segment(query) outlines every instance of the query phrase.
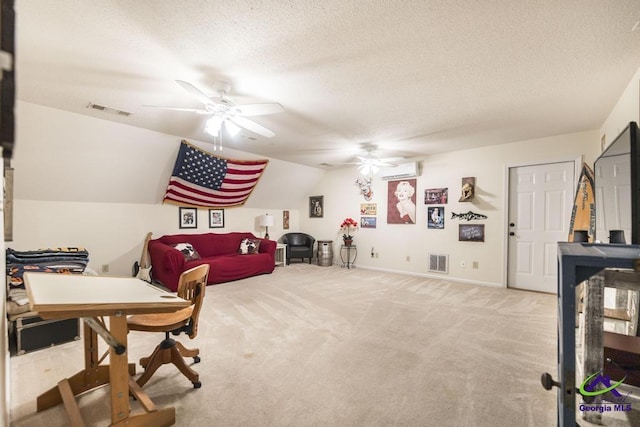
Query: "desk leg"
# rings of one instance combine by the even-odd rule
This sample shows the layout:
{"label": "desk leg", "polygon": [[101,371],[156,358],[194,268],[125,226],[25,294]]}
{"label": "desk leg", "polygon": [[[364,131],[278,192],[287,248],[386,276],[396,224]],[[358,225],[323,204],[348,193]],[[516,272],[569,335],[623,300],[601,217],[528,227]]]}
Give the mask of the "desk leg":
{"label": "desk leg", "polygon": [[[98,344],[97,334],[84,322],[84,347],[85,369],[75,374],[67,380],[71,393],[75,396],[89,390],[103,385],[109,382],[109,365],[99,365]],[[37,412],[41,411],[57,405],[63,402],[59,386],[55,386],[37,397]],[[133,372],[135,375],[135,365],[133,365]]]}
{"label": "desk leg", "polygon": [[[175,424],[175,408],[171,407],[158,410],[151,402],[147,395],[136,385],[131,387],[132,393],[141,401],[146,413],[131,415],[131,409],[129,395],[130,385],[132,381],[128,372],[128,351],[117,355],[115,347],[110,347],[110,356],[111,411],[112,426],[126,426],[130,427],[137,426],[167,426]],[[117,316],[110,316],[110,333],[118,342],[127,348],[127,334],[128,330],[125,315]]]}
{"label": "desk leg", "polygon": [[[128,350],[121,354],[117,354],[115,349],[110,345],[110,352],[109,356],[110,360],[111,406],[111,415],[112,423],[114,424],[128,417],[130,413],[129,392],[129,376],[127,371],[128,361]],[[114,339],[127,348],[127,331],[126,316],[122,315],[115,315],[109,317],[110,332]]]}

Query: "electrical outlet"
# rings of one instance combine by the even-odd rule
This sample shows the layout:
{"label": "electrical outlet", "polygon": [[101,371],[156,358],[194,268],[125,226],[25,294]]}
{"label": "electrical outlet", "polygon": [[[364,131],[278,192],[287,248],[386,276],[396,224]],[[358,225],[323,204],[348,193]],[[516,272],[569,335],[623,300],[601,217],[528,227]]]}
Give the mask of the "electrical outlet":
{"label": "electrical outlet", "polygon": [[460,264],[461,268],[466,268],[466,263],[465,261],[461,261]]}
{"label": "electrical outlet", "polygon": [[379,258],[379,253],[376,252],[375,254],[375,258]]}
{"label": "electrical outlet", "polygon": [[109,271],[109,265],[107,264],[103,264],[101,270],[102,273],[108,273]]}
{"label": "electrical outlet", "polygon": [[409,262],[410,262],[411,259],[409,255],[406,256],[406,261]]}
{"label": "electrical outlet", "polygon": [[473,269],[478,269],[479,267],[479,262],[477,261],[473,261],[472,266]]}

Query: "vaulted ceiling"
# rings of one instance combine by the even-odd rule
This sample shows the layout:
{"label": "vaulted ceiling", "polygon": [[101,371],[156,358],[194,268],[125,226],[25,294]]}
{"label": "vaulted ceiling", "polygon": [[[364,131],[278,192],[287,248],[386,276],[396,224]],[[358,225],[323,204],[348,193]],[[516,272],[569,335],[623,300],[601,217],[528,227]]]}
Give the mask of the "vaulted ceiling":
{"label": "vaulted ceiling", "polygon": [[[558,0],[469,2],[464,0],[369,1],[317,0],[172,1],[158,0],[16,0],[17,99],[149,129],[184,138],[205,141],[210,137],[203,132],[206,117],[192,113],[149,108],[145,104],[198,108],[203,106],[174,81],[187,80],[207,94],[215,95],[214,82],[226,79],[231,85],[230,97],[235,103],[279,102],[286,112],[251,118],[277,134],[270,139],[245,130],[235,137],[224,135],[223,144],[236,149],[307,165],[325,167],[353,160],[353,155],[374,146],[377,156],[417,157],[432,153],[517,141],[599,128],[640,65],[640,3],[636,0]],[[89,102],[132,113],[127,117],[86,108]]]}

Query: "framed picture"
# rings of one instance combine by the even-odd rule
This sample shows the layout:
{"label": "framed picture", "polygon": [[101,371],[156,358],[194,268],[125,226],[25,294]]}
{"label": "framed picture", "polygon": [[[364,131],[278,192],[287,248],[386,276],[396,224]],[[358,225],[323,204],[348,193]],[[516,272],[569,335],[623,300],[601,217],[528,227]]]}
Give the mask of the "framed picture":
{"label": "framed picture", "polygon": [[309,218],[323,218],[323,208],[324,210],[323,201],[323,196],[310,196],[309,199]]}
{"label": "framed picture", "polygon": [[288,210],[284,210],[283,213],[283,229],[289,229],[290,219],[290,213]]}
{"label": "framed picture", "polygon": [[436,188],[434,189],[425,189],[425,197],[424,204],[448,204],[448,188]]}
{"label": "framed picture", "polygon": [[387,224],[416,224],[416,179],[409,179],[400,181],[391,181],[388,183],[387,198]]}
{"label": "framed picture", "polygon": [[485,229],[484,224],[459,224],[459,241],[478,242],[485,242]]}
{"label": "framed picture", "polygon": [[360,214],[363,215],[369,216],[373,216],[377,215],[377,204],[375,203],[362,203],[360,206]]}
{"label": "framed picture", "polygon": [[224,209],[209,209],[209,228],[223,228],[224,226]]}
{"label": "framed picture", "polygon": [[367,217],[363,216],[360,220],[360,227],[363,228],[376,228],[377,222],[377,218],[375,217]]}
{"label": "framed picture", "polygon": [[445,221],[445,208],[438,206],[434,206],[432,207],[428,207],[427,225],[429,229],[444,229]]}
{"label": "framed picture", "polygon": [[179,229],[193,229],[197,228],[197,208],[185,207],[179,207]]}

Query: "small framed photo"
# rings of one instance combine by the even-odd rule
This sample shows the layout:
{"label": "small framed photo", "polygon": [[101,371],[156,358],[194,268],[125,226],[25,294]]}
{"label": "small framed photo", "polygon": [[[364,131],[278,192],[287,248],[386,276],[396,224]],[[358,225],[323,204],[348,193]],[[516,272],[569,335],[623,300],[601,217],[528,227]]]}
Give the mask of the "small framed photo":
{"label": "small framed photo", "polygon": [[485,228],[484,224],[459,224],[459,241],[476,242],[485,242]]}
{"label": "small framed photo", "polygon": [[223,228],[224,226],[224,209],[209,209],[209,228]]}
{"label": "small framed photo", "polygon": [[435,188],[433,189],[425,189],[425,197],[424,204],[448,204],[448,188]]}
{"label": "small framed photo", "polygon": [[428,206],[428,212],[427,223],[428,229],[444,229],[445,223],[445,208],[438,206]]}
{"label": "small framed photo", "polygon": [[197,228],[197,208],[183,207],[179,207],[179,229],[193,229]]}
{"label": "small framed photo", "polygon": [[376,228],[377,224],[377,217],[373,217],[367,216],[368,217],[363,216],[360,220],[360,224],[361,228]]}
{"label": "small framed photo", "polygon": [[323,196],[310,196],[309,199],[309,218],[323,218],[323,212],[324,208],[323,203]]}
{"label": "small framed photo", "polygon": [[290,213],[288,210],[284,210],[283,213],[283,229],[287,230],[289,229],[290,221]]}

